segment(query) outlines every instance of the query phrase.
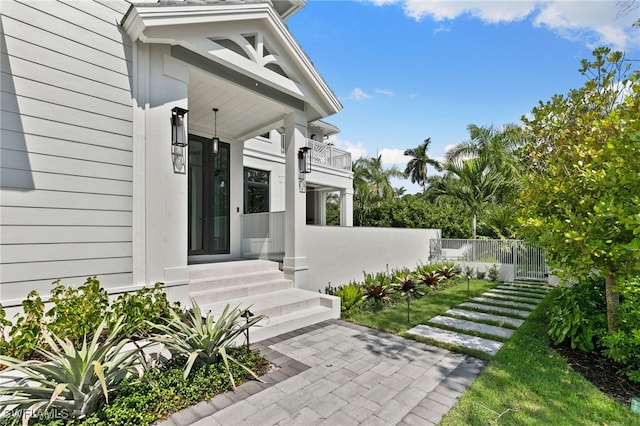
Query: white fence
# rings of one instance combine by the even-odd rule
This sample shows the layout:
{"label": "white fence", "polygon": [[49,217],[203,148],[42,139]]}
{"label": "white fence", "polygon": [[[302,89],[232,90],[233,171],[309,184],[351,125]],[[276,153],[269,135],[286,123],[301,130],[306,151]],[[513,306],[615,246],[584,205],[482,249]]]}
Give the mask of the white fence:
{"label": "white fence", "polygon": [[504,281],[519,280],[526,280],[547,281],[549,275],[547,265],[541,250],[522,240],[481,240],[459,239],[431,239],[429,246],[429,261],[449,260],[479,270],[486,270],[495,264],[500,268],[500,279]]}
{"label": "white fence", "polygon": [[341,150],[329,144],[322,142],[309,139],[307,141],[307,145],[310,149],[312,163],[337,169],[350,171],[352,167],[351,159],[351,155],[348,151]]}

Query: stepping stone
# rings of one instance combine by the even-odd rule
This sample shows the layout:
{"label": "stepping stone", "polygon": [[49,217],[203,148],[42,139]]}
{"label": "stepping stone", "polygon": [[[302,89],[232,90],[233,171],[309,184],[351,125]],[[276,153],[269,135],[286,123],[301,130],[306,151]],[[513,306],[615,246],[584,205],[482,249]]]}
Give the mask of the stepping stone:
{"label": "stepping stone", "polygon": [[536,304],[540,302],[540,299],[532,299],[525,296],[519,296],[507,294],[503,294],[491,291],[490,292],[486,292],[482,294],[484,296],[498,299],[511,300],[517,302]]}
{"label": "stepping stone", "polygon": [[548,285],[544,284],[532,284],[514,283],[510,283],[509,286],[514,287],[525,289],[530,289],[539,290],[547,292],[549,292],[551,289]]}
{"label": "stepping stone", "polygon": [[464,302],[459,306],[472,308],[485,311],[498,313],[515,315],[520,317],[527,318],[532,312],[527,311],[509,308],[505,307],[501,307],[476,303],[468,302]]}
{"label": "stepping stone", "polygon": [[525,292],[533,294],[538,294],[542,296],[545,296],[549,291],[544,289],[540,289],[523,287],[517,287],[510,285],[500,285],[495,288],[495,289],[499,289],[518,292]]}
{"label": "stepping stone", "polygon": [[465,310],[455,308],[447,310],[444,314],[457,316],[462,317],[473,320],[488,320],[492,321],[501,322],[517,328],[523,324],[524,320],[512,318],[510,317],[492,314]]}
{"label": "stepping stone", "polygon": [[438,315],[427,322],[434,324],[438,324],[457,329],[462,332],[467,331],[472,331],[490,335],[503,338],[509,338],[514,332],[515,330],[465,320]]}
{"label": "stepping stone", "polygon": [[457,346],[481,351],[491,355],[495,355],[504,343],[456,332],[441,329],[426,325],[418,325],[407,331],[407,333],[429,338],[441,342],[451,344]]}
{"label": "stepping stone", "polygon": [[490,289],[492,293],[496,293],[518,297],[534,299],[541,301],[545,296],[545,294],[527,292],[515,290],[507,290],[499,288]]}
{"label": "stepping stone", "polygon": [[507,300],[503,300],[495,299],[484,297],[475,297],[471,299],[478,302],[493,303],[503,305],[516,308],[527,309],[533,311],[537,305],[533,304],[529,304],[516,302]]}

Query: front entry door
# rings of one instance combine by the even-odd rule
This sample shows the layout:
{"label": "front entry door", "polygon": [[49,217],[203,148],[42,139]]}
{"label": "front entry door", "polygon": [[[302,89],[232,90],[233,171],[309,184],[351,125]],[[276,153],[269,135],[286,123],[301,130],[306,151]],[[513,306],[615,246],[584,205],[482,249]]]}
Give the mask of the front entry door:
{"label": "front entry door", "polygon": [[188,255],[199,255],[228,254],[230,250],[230,205],[229,192],[230,181],[229,177],[230,147],[227,143],[219,142],[218,153],[214,153],[211,139],[190,135],[188,149],[189,153],[188,170],[188,214],[189,220]]}

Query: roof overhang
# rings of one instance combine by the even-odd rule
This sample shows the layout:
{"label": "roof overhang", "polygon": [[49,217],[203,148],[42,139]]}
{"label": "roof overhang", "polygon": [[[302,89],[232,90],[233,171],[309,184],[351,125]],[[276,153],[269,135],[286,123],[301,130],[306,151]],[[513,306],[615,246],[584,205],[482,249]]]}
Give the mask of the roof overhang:
{"label": "roof overhang", "polygon": [[[132,40],[152,44],[163,44],[172,46],[171,55],[199,69],[230,81],[243,91],[248,91],[292,109],[304,109],[309,121],[317,120],[338,112],[343,107],[284,24],[282,17],[292,15],[304,5],[304,0],[292,0],[281,2],[260,1],[238,2],[229,1],[219,2],[180,2],[145,4],[134,4],[121,24]],[[215,42],[225,36],[237,39],[248,31],[254,32],[269,42],[270,46],[264,57],[243,56]],[[287,71],[278,73],[265,66],[267,59],[278,63]]]}

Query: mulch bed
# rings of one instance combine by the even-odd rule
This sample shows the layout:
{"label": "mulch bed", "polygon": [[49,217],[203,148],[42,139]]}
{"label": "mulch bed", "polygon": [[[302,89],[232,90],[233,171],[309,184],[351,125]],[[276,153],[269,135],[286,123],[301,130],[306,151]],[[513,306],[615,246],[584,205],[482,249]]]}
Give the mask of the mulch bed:
{"label": "mulch bed", "polygon": [[640,383],[630,381],[620,372],[621,366],[608,358],[598,353],[585,353],[576,349],[572,349],[567,343],[554,348],[567,362],[574,370],[579,373],[612,399],[628,407],[630,407],[631,397],[640,397]]}

